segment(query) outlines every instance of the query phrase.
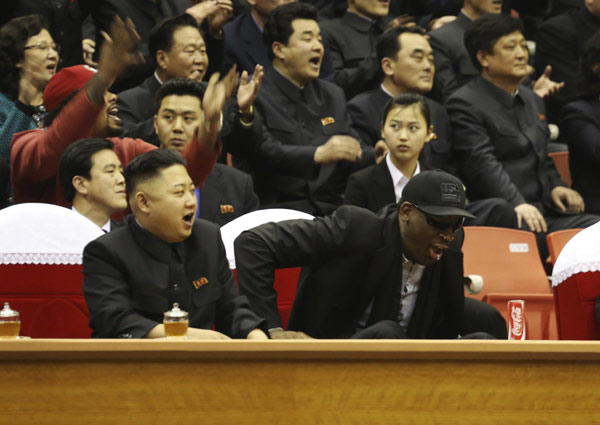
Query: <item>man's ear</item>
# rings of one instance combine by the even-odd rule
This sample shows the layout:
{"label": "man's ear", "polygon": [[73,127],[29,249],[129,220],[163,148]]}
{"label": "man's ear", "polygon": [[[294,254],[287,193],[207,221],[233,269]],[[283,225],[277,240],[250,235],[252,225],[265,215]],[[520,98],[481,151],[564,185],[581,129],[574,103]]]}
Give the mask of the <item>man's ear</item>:
{"label": "man's ear", "polygon": [[482,68],[486,69],[489,65],[488,57],[488,53],[485,52],[481,50],[479,50],[476,55],[476,57],[480,64]]}
{"label": "man's ear", "polygon": [[153,124],[156,135],[158,135],[158,127],[157,123],[158,117],[158,113],[154,115]]}
{"label": "man's ear", "polygon": [[87,180],[81,176],[74,176],[72,179],[72,184],[76,192],[82,195],[88,195]]}
{"label": "man's ear", "polygon": [[408,202],[402,202],[402,203],[399,208],[399,212],[398,213],[401,220],[402,221],[407,222],[410,217],[411,214],[413,209],[413,205]]}
{"label": "man's ear", "polygon": [[158,50],[156,53],[156,61],[159,67],[163,69],[166,69],[168,62],[168,56],[166,52],[162,50]]}
{"label": "man's ear", "polygon": [[280,60],[284,60],[285,56],[283,49],[284,45],[280,42],[276,41],[272,43],[272,49],[274,57]]}
{"label": "man's ear", "polygon": [[135,204],[138,210],[146,214],[148,214],[150,209],[150,201],[146,194],[141,191],[137,191],[134,196]]}
{"label": "man's ear", "polygon": [[381,60],[381,68],[384,74],[389,77],[394,75],[394,69],[393,64],[394,66],[394,62],[391,58],[385,57]]}

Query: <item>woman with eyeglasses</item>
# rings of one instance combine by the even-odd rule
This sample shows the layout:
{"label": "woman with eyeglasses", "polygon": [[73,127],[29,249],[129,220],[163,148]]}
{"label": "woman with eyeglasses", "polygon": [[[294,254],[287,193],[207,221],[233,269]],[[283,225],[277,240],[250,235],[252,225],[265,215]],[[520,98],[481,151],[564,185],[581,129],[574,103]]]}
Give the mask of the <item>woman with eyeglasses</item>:
{"label": "woman with eyeglasses", "polygon": [[43,126],[43,120],[45,113],[42,98],[43,89],[56,71],[59,59],[58,48],[49,32],[49,25],[41,15],[28,15],[12,19],[0,29],[0,155],[10,161],[9,147],[12,135],[16,132]]}

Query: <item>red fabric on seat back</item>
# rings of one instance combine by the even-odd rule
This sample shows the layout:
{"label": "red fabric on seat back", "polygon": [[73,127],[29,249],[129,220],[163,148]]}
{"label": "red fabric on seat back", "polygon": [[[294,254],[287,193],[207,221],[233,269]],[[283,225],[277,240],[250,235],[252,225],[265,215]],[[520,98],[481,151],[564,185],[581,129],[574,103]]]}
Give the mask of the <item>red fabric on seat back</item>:
{"label": "red fabric on seat back", "polygon": [[0,265],[0,303],[9,302],[13,309],[19,311],[21,319],[21,335],[36,338],[90,338],[91,332],[89,325],[89,312],[83,296],[82,287],[82,265],[37,265],[25,264],[23,265]]}
{"label": "red fabric on seat back", "polygon": [[564,281],[554,288],[554,300],[555,304],[559,337],[560,339],[579,340],[595,340],[600,339],[594,308],[596,300],[600,292],[600,272],[588,272],[586,273],[577,273]]}

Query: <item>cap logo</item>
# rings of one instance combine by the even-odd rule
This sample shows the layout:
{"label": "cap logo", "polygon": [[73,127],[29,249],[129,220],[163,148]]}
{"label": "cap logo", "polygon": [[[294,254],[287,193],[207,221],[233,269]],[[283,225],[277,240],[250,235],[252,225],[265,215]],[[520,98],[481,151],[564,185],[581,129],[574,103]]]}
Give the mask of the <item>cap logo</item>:
{"label": "cap logo", "polygon": [[454,183],[441,183],[441,198],[442,202],[455,202],[460,203],[461,199],[460,192],[458,185]]}

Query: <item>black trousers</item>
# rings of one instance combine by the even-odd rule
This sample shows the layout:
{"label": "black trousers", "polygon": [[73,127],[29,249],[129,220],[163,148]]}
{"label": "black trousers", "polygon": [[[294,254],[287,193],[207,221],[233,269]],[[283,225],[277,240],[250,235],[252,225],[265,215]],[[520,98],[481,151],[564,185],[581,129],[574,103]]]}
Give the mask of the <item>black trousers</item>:
{"label": "black trousers", "polygon": [[[470,298],[465,298],[464,317],[464,334],[459,337],[463,339],[507,339],[508,335],[507,331],[506,322],[497,309],[490,305],[481,301]],[[397,321],[389,320],[384,320],[356,332],[350,339],[409,339],[406,331],[401,327]]]}

